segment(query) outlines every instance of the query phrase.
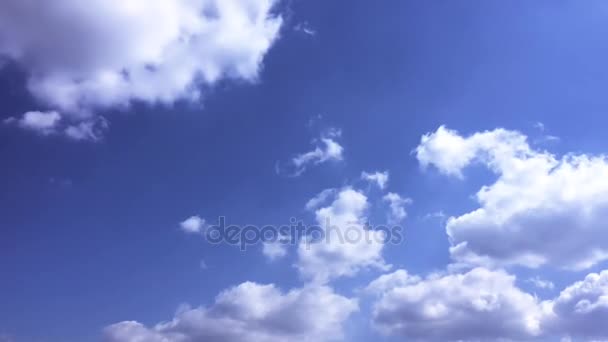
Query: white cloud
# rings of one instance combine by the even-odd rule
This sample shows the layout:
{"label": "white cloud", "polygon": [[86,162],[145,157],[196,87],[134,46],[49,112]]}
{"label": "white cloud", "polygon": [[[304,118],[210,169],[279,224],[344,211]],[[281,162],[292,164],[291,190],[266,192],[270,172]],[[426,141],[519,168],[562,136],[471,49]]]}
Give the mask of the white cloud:
{"label": "white cloud", "polygon": [[543,132],[545,131],[545,127],[544,123],[540,122],[537,122],[533,124],[534,127],[540,131]]}
{"label": "white cloud", "polygon": [[380,189],[384,190],[386,187],[388,183],[389,177],[389,172],[387,171],[381,172],[377,171],[373,173],[362,172],[361,178],[371,183],[375,183]]}
{"label": "white cloud", "polygon": [[280,242],[267,242],[263,243],[263,254],[271,261],[272,261],[285,257],[287,254],[287,250],[286,245]]}
{"label": "white cloud", "polygon": [[408,198],[403,198],[399,195],[395,193],[387,193],[383,198],[383,200],[389,203],[390,213],[388,219],[389,223],[394,224],[398,224],[406,218],[407,214],[406,209],[405,211],[405,206],[412,203],[412,200]]}
{"label": "white cloud", "polygon": [[608,161],[604,155],[570,154],[560,158],[548,152],[535,150],[530,147],[525,136],[518,132],[499,129],[478,133],[465,137],[442,126],[436,132],[423,136],[421,143],[416,150],[418,159],[423,166],[434,165],[443,173],[459,177],[466,166],[476,162],[486,166],[498,176],[493,184],[482,187],[475,196],[481,207],[476,210],[448,220],[446,228],[452,246],[450,250],[452,257],[461,263],[477,265],[504,265],[517,264],[529,267],[537,267],[545,264],[572,269],[584,269],[608,258],[608,231],[604,228],[608,217]]}
{"label": "white cloud", "polygon": [[577,282],[563,290],[556,299],[543,303],[545,314],[545,318],[543,321],[543,328],[552,333],[582,338],[587,341],[594,340],[608,340],[608,330],[605,323],[608,322],[608,269],[600,273],[591,273],[582,281]]}
{"label": "white cloud", "polygon": [[331,197],[335,195],[337,189],[331,188],[327,189],[325,189],[312,198],[306,203],[305,208],[310,211],[317,209],[318,207],[322,205]]}
{"label": "white cloud", "polygon": [[129,321],[122,322],[106,327],[104,331],[105,342],[173,342],[212,341],[257,342],[307,341],[328,341],[341,339],[343,335],[342,326],[345,320],[354,312],[358,310],[357,300],[347,298],[334,293],[332,289],[324,286],[309,286],[292,290],[286,293],[282,292],[273,285],[264,285],[247,282],[224,291],[217,296],[212,306],[180,310],[171,321],[160,323],[152,327],[147,327],[137,322]]}
{"label": "white cloud", "polygon": [[109,126],[108,122],[103,116],[97,116],[99,117],[93,118],[70,125],[65,128],[64,132],[67,137],[77,141],[80,140],[97,141],[102,138],[104,133]]}
{"label": "white cloud", "polygon": [[366,292],[374,294],[382,294],[395,288],[418,283],[421,281],[421,278],[417,276],[409,274],[406,270],[400,269],[391,273],[382,275],[377,278],[370,283],[366,288]]}
{"label": "white cloud", "polygon": [[55,111],[42,112],[38,111],[31,111],[23,114],[22,118],[10,118],[5,120],[6,124],[16,123],[20,127],[27,130],[30,130],[42,135],[49,135],[57,133],[57,131],[61,118],[60,114]]}
{"label": "white cloud", "polygon": [[287,247],[291,240],[291,237],[286,235],[281,235],[274,241],[268,241],[263,243],[263,254],[271,261],[273,261],[285,257],[287,254]]}
{"label": "white cloud", "polygon": [[277,173],[282,174],[284,173],[294,177],[300,176],[301,174],[305,172],[310,165],[316,165],[331,161],[342,161],[344,148],[335,140],[341,136],[341,131],[336,129],[329,129],[328,131],[322,134],[320,138],[313,141],[315,148],[311,151],[297,155],[290,160],[288,164],[283,167],[277,164]]}
{"label": "white cloud", "polygon": [[101,116],[90,118],[86,120],[71,124],[58,111],[48,111],[44,112],[36,111],[31,111],[23,114],[20,118],[14,117],[10,117],[4,120],[4,124],[17,124],[20,128],[38,133],[43,136],[59,134],[63,134],[70,139],[79,141],[80,140],[97,141],[101,139],[105,131],[108,127],[108,123],[106,119]]}
{"label": "white cloud", "polygon": [[96,111],[113,108],[125,108],[134,102],[169,105],[179,100],[198,100],[201,96],[201,88],[227,78],[255,81],[265,54],[279,35],[282,18],[271,13],[275,0],[97,0],[83,2],[76,0],[35,1],[7,0],[0,3],[0,52],[0,56],[13,60],[27,72],[27,89],[43,105],[57,112],[74,127],[93,119]]}
{"label": "white cloud", "polygon": [[328,206],[316,210],[316,220],[324,235],[323,238],[317,240],[305,239],[301,241],[298,247],[298,261],[296,266],[304,279],[319,283],[323,283],[333,279],[345,276],[352,276],[364,269],[373,268],[387,270],[390,266],[385,263],[382,254],[384,239],[382,232],[369,230],[365,226],[367,220],[366,213],[368,206],[367,198],[364,194],[349,187],[347,187],[337,192],[332,203]]}
{"label": "white cloud", "polygon": [[186,219],[180,223],[180,227],[185,233],[192,234],[201,234],[206,226],[206,221],[198,215],[194,215]]}
{"label": "white cloud", "polygon": [[530,278],[526,281],[532,284],[536,287],[540,289],[553,290],[555,287],[554,283],[548,280],[542,279],[538,276]]}
{"label": "white cloud", "polygon": [[541,311],[537,299],[515,287],[515,277],[499,270],[495,271],[482,268],[477,268],[463,274],[432,275],[424,279],[411,276],[402,270],[383,276],[372,282],[368,288],[374,289],[378,296],[373,308],[373,322],[375,327],[385,334],[401,336],[414,341],[489,341],[526,340],[540,335]]}
{"label": "white cloud", "polygon": [[499,172],[505,168],[509,168],[509,163],[519,156],[526,156],[531,152],[524,136],[517,132],[500,129],[478,133],[464,138],[455,131],[448,129],[444,126],[440,126],[436,132],[427,134],[422,137],[420,145],[416,149],[416,157],[423,167],[433,165],[444,174],[462,177],[462,169],[469,165],[474,161],[479,161],[486,164],[495,171]]}

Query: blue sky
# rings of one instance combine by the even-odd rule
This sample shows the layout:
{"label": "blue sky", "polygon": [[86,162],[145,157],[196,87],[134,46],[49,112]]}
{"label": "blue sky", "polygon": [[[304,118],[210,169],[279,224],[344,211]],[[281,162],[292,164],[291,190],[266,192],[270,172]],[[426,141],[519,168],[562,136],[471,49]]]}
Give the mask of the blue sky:
{"label": "blue sky", "polygon": [[[608,45],[608,7],[603,1],[284,1],[254,0],[134,1],[131,9],[116,1],[93,1],[88,9],[73,1],[19,3],[11,0],[0,6],[0,159],[0,342],[106,341],[116,342],[385,340],[431,341],[558,340],[586,341],[608,339],[604,322],[608,317],[607,233],[608,197],[605,124]],[[302,252],[299,241],[280,247],[279,256],[271,259],[260,242],[243,251],[229,244],[209,244],[204,233],[221,216],[235,225],[282,225],[294,218],[313,225],[323,216],[347,225],[395,223],[403,227],[404,240],[397,244],[321,244]],[[386,186],[362,179],[362,172],[389,174]],[[305,203],[325,189],[332,189],[323,203],[307,210]],[[192,216],[202,220],[187,233],[181,223]],[[474,197],[484,185],[491,189],[484,200]],[[390,203],[408,214],[395,219]]]}

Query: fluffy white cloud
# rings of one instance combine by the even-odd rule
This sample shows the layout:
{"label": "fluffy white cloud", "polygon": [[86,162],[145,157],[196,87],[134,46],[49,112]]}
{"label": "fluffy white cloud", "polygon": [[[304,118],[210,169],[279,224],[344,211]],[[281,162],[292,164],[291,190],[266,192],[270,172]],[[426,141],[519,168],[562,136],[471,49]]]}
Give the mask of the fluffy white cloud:
{"label": "fluffy white cloud", "polygon": [[556,299],[544,303],[545,318],[543,321],[543,328],[549,332],[556,334],[566,335],[579,338],[586,340],[608,340],[608,328],[605,323],[608,322],[608,269],[600,273],[594,273],[590,274],[582,281],[577,282],[563,290]]}
{"label": "fluffy white cloud", "polygon": [[[278,36],[282,21],[280,16],[271,13],[276,0],[93,0],[84,2],[77,0],[33,1],[7,0],[0,3],[0,56],[11,59],[28,73],[27,89],[44,106],[55,110],[74,125],[91,120],[96,110],[128,107],[133,101],[154,104],[171,104],[179,100],[195,100],[201,97],[201,86],[212,85],[223,78],[234,78],[252,81],[256,79],[263,57]],[[68,136],[82,136],[78,131]]]}
{"label": "fluffy white cloud", "polygon": [[186,308],[179,311],[171,321],[160,323],[152,327],[147,327],[137,322],[128,321],[115,324],[104,329],[105,342],[175,342],[214,341],[257,342],[308,341],[328,341],[343,338],[342,324],[352,313],[358,310],[357,300],[347,298],[334,293],[330,288],[322,286],[310,286],[296,289],[283,293],[273,285],[263,285],[247,282],[223,292],[217,296],[213,306],[192,309]]}
{"label": "fluffy white cloud", "polygon": [[203,231],[206,226],[206,221],[202,218],[199,216],[195,215],[186,219],[180,223],[180,227],[185,233],[192,234],[198,234],[203,233]]}
{"label": "fluffy white cloud", "polygon": [[374,268],[385,270],[389,268],[382,256],[382,251],[384,244],[384,237],[383,232],[370,230],[365,227],[368,204],[367,198],[364,194],[349,187],[345,187],[335,194],[333,201],[329,206],[317,209],[315,213],[317,222],[323,234],[321,238],[313,236],[300,242],[298,249],[298,261],[296,266],[303,278],[318,283],[323,283],[335,278],[354,275],[363,269]]}
{"label": "fluffy white cloud", "polygon": [[484,165],[497,174],[497,180],[492,184],[481,188],[475,197],[481,206],[476,210],[448,220],[446,229],[452,245],[450,252],[457,261],[467,264],[499,265],[518,264],[530,267],[536,267],[546,264],[573,269],[584,269],[608,258],[608,230],[604,228],[608,217],[608,161],[604,155],[569,154],[560,158],[548,152],[535,150],[530,147],[525,136],[517,132],[500,129],[478,133],[463,138],[458,132],[441,127],[435,133],[424,135],[416,151],[418,159],[423,166],[433,165],[444,174],[462,176],[462,169],[474,162]]}
{"label": "fluffy white cloud", "polygon": [[379,296],[373,308],[373,324],[382,332],[386,334],[402,336],[409,340],[420,341],[487,341],[526,340],[540,335],[541,310],[537,299],[515,287],[515,277],[500,270],[494,271],[482,268],[477,268],[463,274],[432,275],[424,279],[412,276],[401,270],[391,274],[382,276],[370,284],[368,288]]}
{"label": "fluffy white cloud", "polygon": [[341,131],[337,129],[332,128],[323,133],[319,139],[312,140],[315,147],[313,150],[299,154],[292,158],[287,164],[282,166],[277,163],[276,170],[278,174],[286,174],[293,177],[300,176],[311,165],[316,165],[331,161],[339,161],[343,160],[343,152],[344,148],[335,140],[341,136]]}
{"label": "fluffy white cloud", "polygon": [[398,224],[406,218],[407,214],[406,209],[405,211],[405,206],[412,203],[412,200],[408,198],[403,198],[399,195],[395,193],[387,193],[382,199],[389,204],[390,212],[388,219],[389,223],[394,224]]}
{"label": "fluffy white cloud", "polygon": [[377,185],[380,189],[384,190],[386,187],[388,183],[389,177],[389,172],[387,171],[381,172],[377,171],[373,173],[363,172],[362,173],[361,178],[371,183],[373,183]]}

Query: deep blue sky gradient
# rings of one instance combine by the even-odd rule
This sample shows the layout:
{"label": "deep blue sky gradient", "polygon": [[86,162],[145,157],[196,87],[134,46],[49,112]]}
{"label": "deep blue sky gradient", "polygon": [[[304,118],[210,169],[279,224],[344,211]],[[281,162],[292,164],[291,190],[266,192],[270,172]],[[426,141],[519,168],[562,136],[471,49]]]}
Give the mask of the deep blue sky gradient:
{"label": "deep blue sky gradient", "polygon": [[[211,246],[178,230],[178,222],[195,213],[210,219],[224,214],[234,224],[283,224],[293,216],[312,222],[312,216],[303,209],[307,200],[323,189],[357,182],[361,171],[390,170],[390,190],[415,199],[409,209],[405,244],[387,247],[386,260],[418,274],[442,268],[449,262],[445,232],[439,221],[422,219],[426,214],[442,210],[450,216],[476,207],[470,195],[492,178],[488,172],[474,169],[467,173],[468,182],[445,178],[432,171],[423,174],[411,153],[422,135],[444,124],[463,133],[502,127],[519,130],[538,140],[544,135],[533,124],[543,122],[547,133],[561,138],[559,142],[541,142],[537,145],[557,153],[581,151],[592,153],[608,152],[606,133],[608,105],[608,43],[608,3],[601,1],[497,1],[294,1],[281,38],[268,54],[257,85],[228,81],[206,92],[202,105],[178,104],[170,108],[135,105],[126,112],[105,113],[112,126],[101,143],[75,143],[56,137],[39,137],[8,127],[0,127],[0,329],[28,341],[96,341],[103,326],[132,318],[150,325],[169,318],[180,303],[207,304],[224,288],[248,280],[275,282],[285,289],[300,284],[291,256],[270,266],[257,247],[243,253],[231,246]],[[300,178],[279,177],[274,170],[275,163],[310,149],[310,141],[325,127],[342,128],[346,162],[312,168]],[[0,119],[29,110],[34,101],[23,91],[23,76],[11,65],[0,71]],[[351,330],[353,340],[373,336],[363,316]],[[558,290],[582,274],[553,272]],[[313,38],[293,30],[294,25],[305,20],[317,33]],[[346,280],[337,283],[341,293],[352,294],[354,282]],[[307,127],[310,118],[323,115],[315,125]],[[199,268],[201,258],[210,266],[206,271]],[[369,272],[360,277],[372,279],[377,273]]]}

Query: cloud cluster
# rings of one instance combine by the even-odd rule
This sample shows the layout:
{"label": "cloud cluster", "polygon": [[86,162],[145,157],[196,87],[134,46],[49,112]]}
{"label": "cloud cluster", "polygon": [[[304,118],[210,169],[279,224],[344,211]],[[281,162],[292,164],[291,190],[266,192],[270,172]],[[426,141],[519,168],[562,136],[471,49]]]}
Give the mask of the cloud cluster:
{"label": "cloud cluster", "polygon": [[563,290],[557,298],[545,303],[546,316],[543,323],[545,329],[573,337],[583,338],[586,340],[608,340],[608,328],[605,326],[608,321],[608,269],[600,273],[594,273],[590,274],[582,281],[577,282]]}
{"label": "cloud cluster", "polygon": [[219,293],[214,304],[208,307],[190,308],[181,309],[171,321],[160,323],[152,327],[147,327],[138,322],[130,321],[121,322],[104,328],[104,342],[160,342],[229,341],[239,342],[330,341],[342,338],[342,324],[352,313],[358,310],[358,301],[335,294],[332,289],[324,286],[308,286],[283,293],[273,285],[264,285],[247,282]]}
{"label": "cloud cluster", "polygon": [[263,57],[278,36],[283,18],[272,13],[276,0],[97,0],[83,2],[76,0],[34,1],[7,0],[0,3],[0,56],[12,60],[27,73],[27,89],[47,110],[44,122],[30,114],[19,118],[22,127],[36,129],[43,134],[64,133],[74,139],[92,139],[98,137],[89,133],[94,129],[99,129],[96,111],[127,107],[133,102],[170,105],[179,100],[196,101],[202,96],[201,87],[212,85],[222,79],[241,79],[254,82],[258,74]]}
{"label": "cloud cluster", "polygon": [[[372,268],[386,270],[391,266],[385,263],[382,254],[384,243],[384,237],[381,231],[368,230],[365,225],[367,220],[366,213],[369,205],[366,195],[350,187],[346,187],[335,193],[333,200],[328,206],[317,209],[315,213],[317,223],[323,229],[324,237],[319,241],[313,241],[309,240],[301,241],[298,247],[298,261],[296,266],[303,278],[316,283],[324,283],[330,280],[345,276],[352,276],[364,269]],[[320,196],[326,198],[329,193],[324,191]]]}
{"label": "cloud cluster", "polygon": [[487,167],[498,176],[494,183],[483,187],[475,194],[480,207],[473,211],[448,220],[446,229],[452,245],[450,251],[453,258],[462,263],[474,265],[510,265],[515,264],[532,267],[548,264],[556,267],[572,269],[584,269],[608,259],[608,231],[604,228],[608,217],[608,161],[604,155],[569,154],[560,158],[548,152],[531,148],[525,136],[519,132],[500,129],[478,133],[466,137],[442,126],[436,132],[424,135],[415,153],[422,166],[434,165],[441,173],[462,177],[462,169],[473,163],[478,163]]}
{"label": "cloud cluster", "polygon": [[414,341],[519,341],[572,339],[588,341],[608,340],[608,330],[604,323],[608,318],[608,271],[590,274],[582,281],[577,282],[563,290],[556,298],[543,301],[516,286],[516,277],[504,271],[478,267],[463,273],[433,274],[425,278],[412,275],[401,269],[381,276],[368,285],[366,292],[376,296],[372,317],[373,324],[381,332],[387,335],[402,336]]}
{"label": "cloud cluster", "polygon": [[[359,293],[373,296],[372,324],[380,333],[413,341],[521,341],[570,339],[577,340],[608,340],[608,330],[603,323],[608,319],[608,271],[590,274],[583,280],[570,285],[554,298],[542,300],[518,287],[516,276],[499,267],[514,265],[533,267],[548,265],[581,269],[597,264],[608,256],[608,234],[602,231],[602,220],[608,213],[608,161],[602,156],[572,154],[559,158],[549,152],[532,149],[522,133],[500,129],[465,136],[441,126],[436,132],[425,135],[416,151],[418,160],[424,167],[433,166],[446,175],[464,178],[463,169],[474,163],[484,165],[497,175],[495,182],[479,190],[476,197],[481,207],[471,212],[448,220],[446,228],[451,244],[450,253],[458,263],[442,272],[423,277],[400,270],[379,276]],[[317,225],[323,230],[323,238],[316,240],[314,234],[299,241],[295,265],[305,285],[284,293],[275,286],[247,282],[222,292],[211,306],[180,310],[172,320],[148,327],[136,322],[122,322],[105,328],[106,342],[138,341],[154,342],[235,341],[325,341],[343,338],[344,323],[358,308],[357,300],[336,294],[329,284],[339,278],[355,276],[367,269],[388,271],[391,267],[382,257],[385,244],[383,232],[368,230],[369,199],[362,191],[347,186],[322,191],[307,202],[306,209],[314,213]],[[389,192],[382,197],[389,207],[389,222],[398,223],[407,216],[405,207],[411,200]],[[286,256],[285,245],[266,244],[263,254],[271,260]],[[523,281],[550,292],[556,285],[537,276]],[[364,173],[361,177],[385,189],[381,175]],[[194,217],[182,222],[182,228],[196,233],[199,221]],[[301,154],[304,166],[319,160],[316,153]]]}
{"label": "cloud cluster", "polygon": [[373,323],[380,331],[386,334],[403,336],[415,341],[474,341],[523,340],[537,336],[540,332],[541,313],[536,298],[523,292],[515,286],[515,278],[503,271],[494,271],[481,268],[477,268],[463,274],[433,275],[425,279],[409,276],[401,270],[372,282],[368,288],[377,292],[380,296],[373,308]]}

